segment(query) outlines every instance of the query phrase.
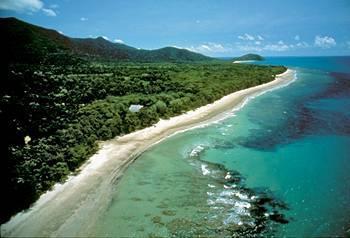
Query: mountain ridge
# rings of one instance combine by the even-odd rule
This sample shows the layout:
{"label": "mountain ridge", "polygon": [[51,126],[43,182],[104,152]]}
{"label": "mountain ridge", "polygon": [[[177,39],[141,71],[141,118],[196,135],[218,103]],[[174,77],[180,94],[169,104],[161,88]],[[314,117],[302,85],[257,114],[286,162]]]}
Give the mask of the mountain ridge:
{"label": "mountain ridge", "polygon": [[214,59],[210,57],[184,49],[180,49],[173,47],[165,47],[153,50],[138,49],[134,47],[119,43],[114,43],[104,39],[103,37],[91,38],[74,38],[64,35],[53,29],[49,29],[25,22],[13,17],[8,18],[0,18],[0,31],[4,39],[2,46],[2,52],[5,52],[3,56],[5,61],[14,62],[36,62],[44,59],[51,54],[69,54],[80,57],[104,60],[142,62],[178,62],[209,61]]}

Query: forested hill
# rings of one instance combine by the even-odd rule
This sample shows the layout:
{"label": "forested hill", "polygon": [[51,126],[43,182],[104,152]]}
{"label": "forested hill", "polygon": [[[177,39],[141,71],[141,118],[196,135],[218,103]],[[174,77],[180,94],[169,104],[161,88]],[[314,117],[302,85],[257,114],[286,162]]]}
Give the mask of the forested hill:
{"label": "forested hill", "polygon": [[251,60],[255,60],[260,61],[265,59],[261,56],[257,54],[246,54],[244,55],[243,55],[239,57],[235,57],[234,60],[235,61],[242,61]]}
{"label": "forested hill", "polygon": [[184,49],[180,49],[172,47],[167,47],[155,50],[142,50],[131,47],[124,44],[110,42],[101,37],[80,39],[67,37],[54,30],[44,28],[30,24],[14,18],[0,18],[0,30],[2,38],[1,50],[3,62],[20,62],[31,63],[59,61],[65,62],[76,58],[74,56],[92,59],[96,59],[118,61],[147,62],[178,62],[207,61],[212,60],[212,58],[196,53]]}

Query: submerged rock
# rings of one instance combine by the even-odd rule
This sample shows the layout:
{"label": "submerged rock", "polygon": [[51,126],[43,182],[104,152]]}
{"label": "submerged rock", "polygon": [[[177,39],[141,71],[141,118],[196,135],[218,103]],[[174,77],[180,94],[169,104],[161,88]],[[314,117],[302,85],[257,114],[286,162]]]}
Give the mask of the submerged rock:
{"label": "submerged rock", "polygon": [[[272,192],[266,189],[256,188],[257,189],[245,187],[244,178],[239,172],[226,169],[223,165],[219,165],[201,160],[200,155],[204,152],[205,148],[201,147],[201,152],[194,156],[190,154],[189,157],[190,163],[195,166],[200,174],[211,179],[210,186],[207,186],[207,203],[208,209],[203,209],[202,217],[189,221],[188,220],[176,219],[165,225],[171,234],[177,236],[191,236],[195,235],[208,236],[229,236],[233,237],[250,236],[273,235],[274,227],[279,224],[287,224],[288,220],[283,213],[284,210],[288,209],[287,205],[282,201],[276,198]],[[202,172],[205,167],[205,173]]]}
{"label": "submerged rock", "polygon": [[154,224],[160,225],[164,226],[165,224],[161,221],[161,217],[159,216],[153,216],[155,217],[151,217],[153,218],[151,219]]}
{"label": "submerged rock", "polygon": [[176,214],[176,212],[172,210],[166,210],[162,211],[162,214],[168,216],[175,216]]}

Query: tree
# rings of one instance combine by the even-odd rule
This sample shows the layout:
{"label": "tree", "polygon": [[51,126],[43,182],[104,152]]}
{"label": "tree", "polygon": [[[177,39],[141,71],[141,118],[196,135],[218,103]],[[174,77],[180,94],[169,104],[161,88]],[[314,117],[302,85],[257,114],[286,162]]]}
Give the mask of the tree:
{"label": "tree", "polygon": [[166,113],[167,109],[167,107],[166,102],[165,104],[162,100],[158,100],[155,105],[156,109],[157,112],[162,115]]}

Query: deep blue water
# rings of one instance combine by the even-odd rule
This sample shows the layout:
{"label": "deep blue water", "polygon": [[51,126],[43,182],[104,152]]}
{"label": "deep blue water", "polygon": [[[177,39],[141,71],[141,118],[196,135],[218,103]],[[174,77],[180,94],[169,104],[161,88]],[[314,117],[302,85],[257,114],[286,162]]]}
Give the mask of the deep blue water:
{"label": "deep blue water", "polygon": [[272,57],[256,64],[284,65],[296,70],[296,80],[288,86],[268,92],[251,100],[247,105],[226,119],[203,128],[194,129],[174,136],[165,140],[143,154],[127,171],[116,187],[114,197],[109,209],[96,226],[96,235],[121,235],[125,236],[166,235],[226,235],[263,234],[267,235],[316,237],[343,236],[350,233],[350,65],[350,57]]}

